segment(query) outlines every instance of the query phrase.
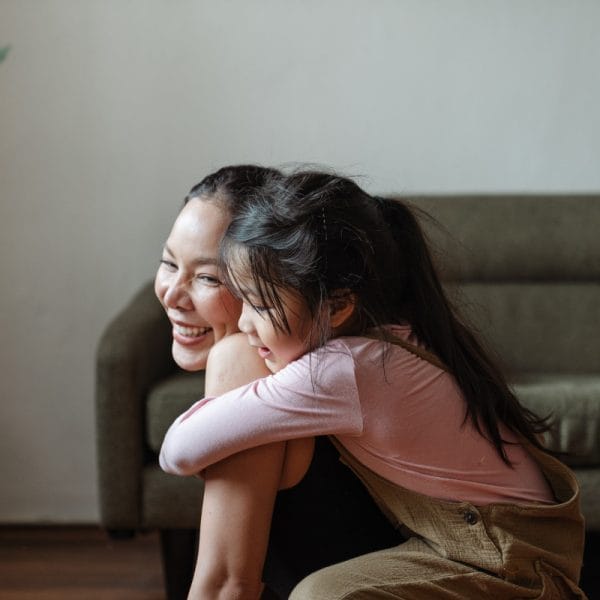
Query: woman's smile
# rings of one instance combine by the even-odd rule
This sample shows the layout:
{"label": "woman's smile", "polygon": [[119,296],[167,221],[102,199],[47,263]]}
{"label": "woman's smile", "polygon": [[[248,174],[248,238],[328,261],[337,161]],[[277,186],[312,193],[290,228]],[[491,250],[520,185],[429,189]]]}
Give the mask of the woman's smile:
{"label": "woman's smile", "polygon": [[212,332],[212,327],[199,327],[191,325],[186,325],[172,322],[173,328],[173,336],[180,344],[187,345],[193,345],[203,340],[207,334]]}

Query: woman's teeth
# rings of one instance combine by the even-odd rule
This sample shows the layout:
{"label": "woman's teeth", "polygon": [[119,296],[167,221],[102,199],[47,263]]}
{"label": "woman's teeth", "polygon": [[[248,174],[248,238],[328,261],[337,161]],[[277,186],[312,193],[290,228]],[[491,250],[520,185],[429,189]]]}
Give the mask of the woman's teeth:
{"label": "woman's teeth", "polygon": [[211,328],[207,328],[187,327],[178,325],[174,325],[175,331],[181,335],[188,337],[198,337],[207,333],[212,330]]}

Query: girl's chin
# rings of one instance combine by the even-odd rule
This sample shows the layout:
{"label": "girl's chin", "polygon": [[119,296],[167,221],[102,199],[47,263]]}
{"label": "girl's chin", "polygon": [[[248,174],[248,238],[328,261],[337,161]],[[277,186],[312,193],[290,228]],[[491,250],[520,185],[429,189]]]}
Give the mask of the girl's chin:
{"label": "girl's chin", "polygon": [[273,373],[275,373],[281,370],[284,366],[275,361],[271,360],[268,358],[265,359],[265,364],[269,370]]}

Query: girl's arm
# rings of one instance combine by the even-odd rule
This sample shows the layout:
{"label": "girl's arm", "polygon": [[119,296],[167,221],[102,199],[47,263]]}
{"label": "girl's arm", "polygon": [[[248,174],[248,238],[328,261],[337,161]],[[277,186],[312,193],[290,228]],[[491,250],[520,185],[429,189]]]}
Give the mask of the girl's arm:
{"label": "girl's arm", "polygon": [[[208,397],[195,405],[175,421],[166,434],[160,453],[160,464],[164,471],[181,475],[197,474],[207,467],[244,450],[267,444],[321,435],[361,435],[363,426],[362,413],[355,379],[354,360],[348,347],[343,341],[333,340],[324,350],[299,358],[280,371],[219,395],[216,399]],[[219,351],[236,343],[236,336],[229,336],[211,350],[207,371],[221,371],[216,380],[226,381],[231,375],[231,367],[238,369],[238,356],[231,350],[229,360],[213,360],[213,349],[216,355],[228,353]],[[233,384],[239,384],[241,379],[236,379]]]}
{"label": "girl's arm", "polygon": [[[262,586],[261,575],[266,551],[275,496],[279,487],[294,483],[300,479],[312,455],[312,440],[297,440],[291,444],[281,442],[259,447],[239,453],[209,467],[204,471],[205,489],[203,499],[198,560],[188,598],[196,600],[213,599],[259,598]],[[207,368],[206,389],[208,394],[216,395],[267,374],[267,369],[254,350],[248,346],[245,336],[230,336],[217,344],[211,351]]]}

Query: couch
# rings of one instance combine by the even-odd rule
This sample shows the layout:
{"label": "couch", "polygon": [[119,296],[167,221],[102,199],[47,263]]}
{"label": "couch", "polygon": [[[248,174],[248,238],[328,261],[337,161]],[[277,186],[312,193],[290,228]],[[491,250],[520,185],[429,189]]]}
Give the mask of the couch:
{"label": "couch", "polygon": [[[430,215],[421,218],[445,284],[459,310],[470,320],[503,365],[514,390],[523,403],[540,414],[553,413],[557,425],[547,441],[552,448],[566,453],[564,460],[574,469],[581,485],[582,508],[588,531],[600,530],[600,195],[545,195],[465,195],[404,198]],[[101,524],[115,536],[142,530],[161,530],[169,598],[186,597],[181,582],[189,579],[193,561],[194,531],[198,528],[203,484],[196,478],[181,478],[163,473],[157,465],[157,456],[165,431],[174,418],[203,393],[203,373],[189,374],[178,369],[170,356],[170,327],[149,283],[143,286],[127,306],[107,325],[97,348],[96,383],[97,439]]]}

